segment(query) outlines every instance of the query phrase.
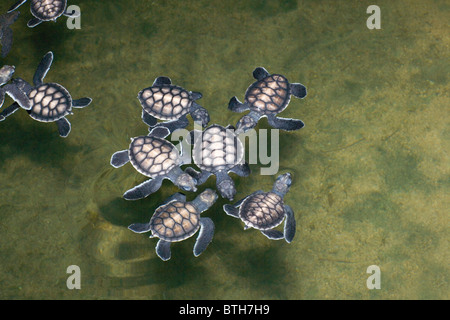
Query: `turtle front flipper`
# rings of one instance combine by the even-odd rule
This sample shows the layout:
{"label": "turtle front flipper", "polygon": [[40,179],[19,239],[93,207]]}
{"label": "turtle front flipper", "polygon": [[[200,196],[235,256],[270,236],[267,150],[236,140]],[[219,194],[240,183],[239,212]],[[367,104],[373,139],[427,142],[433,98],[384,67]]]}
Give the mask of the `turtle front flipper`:
{"label": "turtle front flipper", "polygon": [[257,67],[253,72],[253,77],[257,80],[261,80],[269,76],[270,75],[268,71],[265,68],[261,67]]}
{"label": "turtle front flipper", "polygon": [[0,114],[0,121],[7,119],[5,118],[17,111],[21,107],[17,104],[19,103],[13,103],[13,104],[3,110]]}
{"label": "turtle front flipper", "polygon": [[83,108],[88,106],[92,102],[92,98],[86,97],[78,99],[75,100],[72,100],[72,107],[77,108]]}
{"label": "turtle front flipper", "polygon": [[156,177],[152,179],[150,179],[145,181],[139,185],[131,189],[130,189],[124,193],[123,198],[127,200],[136,200],[144,198],[153,193],[159,190],[161,186],[163,181],[163,177]]}
{"label": "turtle front flipper", "polygon": [[155,79],[153,84],[151,85],[154,86],[171,85],[172,83],[171,79],[169,77],[161,76]]}
{"label": "turtle front flipper", "polygon": [[143,110],[142,109],[142,113],[141,117],[143,122],[150,127],[152,127],[156,125],[157,123],[157,119]]}
{"label": "turtle front flipper", "polygon": [[249,110],[249,105],[246,103],[242,103],[238,100],[236,96],[235,96],[229,100],[228,109],[234,112],[240,113],[245,111]]}
{"label": "turtle front flipper", "polygon": [[287,205],[285,205],[286,219],[284,229],[284,237],[286,241],[286,242],[290,243],[293,239],[295,235],[296,231],[296,223],[293,211],[291,207]]}
{"label": "turtle front flipper", "polygon": [[171,242],[163,241],[165,240],[160,239],[157,244],[156,247],[156,252],[159,257],[164,261],[166,261],[170,259],[171,257],[171,252],[170,248]]}
{"label": "turtle front flipper", "polygon": [[69,121],[64,117],[60,119],[56,121],[56,122],[58,129],[59,135],[64,138],[68,136],[71,130],[71,125]]}
{"label": "turtle front flipper", "polygon": [[41,19],[35,18],[33,18],[28,21],[27,25],[29,28],[33,28],[42,23],[43,21]]}
{"label": "turtle front flipper", "polygon": [[236,206],[228,204],[225,204],[223,207],[223,209],[226,214],[235,218],[239,218],[239,210]]}
{"label": "turtle front flipper", "polygon": [[145,233],[149,231],[150,231],[151,227],[150,223],[135,223],[128,226],[128,229],[136,233]]}
{"label": "turtle front flipper", "polygon": [[183,116],[176,120],[163,122],[156,125],[157,126],[162,126],[168,128],[171,133],[176,130],[179,129],[185,128],[189,125],[189,121],[186,116],[185,114],[184,116]]}
{"label": "turtle front flipper", "polygon": [[[20,107],[26,110],[30,110],[32,106],[30,100],[25,93],[16,86],[16,85],[12,84],[8,84],[1,88],[0,87],[0,91],[3,91],[2,94],[7,93],[14,101],[18,103]],[[3,103],[3,101],[0,105],[0,107]]]}
{"label": "turtle front flipper", "polygon": [[7,12],[9,13],[17,9],[18,8],[28,0],[21,0],[17,1],[13,6],[11,6]]}
{"label": "turtle front flipper", "polygon": [[291,93],[296,97],[301,99],[305,98],[307,94],[307,90],[305,86],[299,83],[294,83],[290,84]]}
{"label": "turtle front flipper", "polygon": [[271,230],[261,230],[261,233],[267,237],[268,238],[272,240],[279,240],[284,239],[284,234],[281,232],[277,230],[269,229]]}
{"label": "turtle front flipper", "polygon": [[110,163],[114,168],[118,168],[124,165],[130,161],[129,156],[128,149],[120,151],[114,153],[111,158]]}
{"label": "turtle front flipper", "polygon": [[251,172],[251,170],[247,162],[243,164],[240,164],[233,167],[230,171],[242,177],[247,177]]}
{"label": "turtle front flipper", "polygon": [[267,116],[269,125],[277,129],[279,129],[287,131],[291,131],[298,130],[304,127],[304,125],[303,121],[295,119],[289,119],[277,117],[272,114]]}
{"label": "turtle front flipper", "polygon": [[41,60],[37,68],[33,77],[33,82],[35,86],[37,86],[41,85],[52,64],[54,57],[53,53],[51,51],[47,53],[46,53],[42,59]]}
{"label": "turtle front flipper", "polygon": [[200,185],[201,185],[206,182],[206,181],[211,175],[211,173],[206,171],[199,172],[194,169],[190,167],[189,167],[185,169],[185,172],[195,179],[196,179],[198,187]]}
{"label": "turtle front flipper", "polygon": [[200,218],[200,231],[195,244],[194,247],[193,252],[195,257],[199,256],[207,247],[212,240],[214,235],[214,231],[215,227],[213,222],[210,218],[206,217],[202,217],[204,218]]}
{"label": "turtle front flipper", "polygon": [[[3,28],[3,32],[2,34],[0,29],[1,43],[2,46],[1,53],[2,58],[5,58],[11,50],[13,41],[13,31],[9,27],[5,27]],[[0,27],[1,29],[1,25]]]}

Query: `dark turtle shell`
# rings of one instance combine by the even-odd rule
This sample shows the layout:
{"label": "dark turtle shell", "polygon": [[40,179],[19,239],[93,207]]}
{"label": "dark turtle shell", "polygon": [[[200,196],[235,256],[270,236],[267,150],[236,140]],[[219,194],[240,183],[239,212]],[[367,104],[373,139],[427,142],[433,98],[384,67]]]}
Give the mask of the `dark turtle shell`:
{"label": "dark turtle shell", "polygon": [[61,16],[65,12],[67,1],[65,0],[32,0],[30,10],[33,16],[43,21],[47,21],[54,20]]}
{"label": "dark turtle shell", "polygon": [[247,226],[255,228],[255,229],[264,230],[272,229],[278,225],[283,221],[285,214],[283,199],[278,195],[272,192],[263,193],[250,196],[241,204],[239,214],[241,218]]}
{"label": "dark turtle shell", "polygon": [[177,201],[173,201],[158,208],[155,212],[150,221],[150,226],[152,234],[152,237],[157,237],[165,241],[174,242],[183,240],[192,236],[200,228],[199,219],[199,213],[195,207],[189,203]]}
{"label": "dark turtle shell", "polygon": [[55,83],[46,83],[33,88],[28,94],[28,96],[31,100],[32,107],[28,112],[33,119],[43,122],[52,122],[58,120],[71,113],[72,105],[72,99],[68,91],[60,85]]}
{"label": "dark turtle shell", "polygon": [[241,142],[234,133],[233,131],[218,125],[212,125],[203,131],[202,136],[194,143],[193,154],[194,163],[202,170],[213,172],[224,170],[228,171],[235,166],[240,163],[243,157],[243,146]]}
{"label": "dark turtle shell", "polygon": [[142,174],[152,178],[166,174],[180,163],[179,153],[175,146],[166,140],[165,139],[152,136],[138,136],[140,137],[133,138],[129,148],[129,152],[128,152],[130,160],[135,169]]}
{"label": "dark turtle shell", "polygon": [[138,94],[138,98],[140,101],[144,111],[158,119],[163,120],[176,120],[188,113],[189,113],[193,100],[189,92],[182,88],[182,87],[170,85],[162,85],[160,86],[154,86],[144,89]]}
{"label": "dark turtle shell", "polygon": [[245,97],[250,109],[265,114],[275,114],[284,110],[288,104],[291,96],[289,82],[283,75],[274,74],[254,83],[247,89]]}

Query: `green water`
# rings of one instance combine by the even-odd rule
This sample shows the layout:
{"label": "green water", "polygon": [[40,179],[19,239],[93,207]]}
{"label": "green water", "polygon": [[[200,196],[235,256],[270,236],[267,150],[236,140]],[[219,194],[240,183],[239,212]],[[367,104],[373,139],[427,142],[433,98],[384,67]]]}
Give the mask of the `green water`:
{"label": "green water", "polygon": [[[366,25],[368,1],[124,1],[72,1],[81,7],[81,30],[68,30],[65,17],[29,30],[25,24],[31,17],[28,3],[22,6],[20,19],[13,25],[14,41],[12,52],[0,64],[15,64],[16,75],[31,81],[36,66],[47,51],[52,50],[56,58],[46,80],[63,84],[75,98],[91,96],[94,103],[68,117],[73,128],[68,138],[59,138],[55,125],[34,121],[22,109],[0,124],[0,298],[5,299],[435,299],[449,299],[449,253],[450,161],[449,35],[450,7],[446,1],[375,1],[381,9],[381,30],[369,30]],[[214,240],[198,259],[191,254],[196,237],[172,245],[172,259],[164,263],[155,255],[156,240],[127,230],[129,223],[147,221],[159,203],[178,189],[166,181],[159,192],[143,200],[130,202],[121,198],[123,192],[146,179],[129,164],[117,170],[108,165],[113,152],[127,148],[130,137],[146,134],[137,93],[160,75],[170,76],[176,84],[204,94],[199,103],[209,110],[213,124],[235,124],[241,115],[226,110],[229,99],[235,95],[242,100],[255,66],[264,66],[269,72],[285,74],[289,80],[307,85],[309,95],[303,100],[293,99],[281,116],[303,119],[307,126],[298,132],[280,132],[280,171],[293,173],[293,185],[285,200],[294,210],[297,221],[297,235],[293,242],[271,241],[255,230],[243,230],[243,223],[224,214],[221,207],[227,202],[221,199],[203,215],[212,218],[216,226]],[[258,175],[261,165],[254,165],[250,178],[235,177],[238,200],[257,189],[270,190],[275,177]],[[366,287],[367,267],[374,264],[381,268],[381,290],[370,290]],[[78,265],[81,270],[81,290],[68,290],[66,284],[68,265]],[[5,12],[14,0],[1,2],[0,12]],[[214,187],[214,177],[201,187]],[[266,120],[261,121],[258,128],[269,128]]]}

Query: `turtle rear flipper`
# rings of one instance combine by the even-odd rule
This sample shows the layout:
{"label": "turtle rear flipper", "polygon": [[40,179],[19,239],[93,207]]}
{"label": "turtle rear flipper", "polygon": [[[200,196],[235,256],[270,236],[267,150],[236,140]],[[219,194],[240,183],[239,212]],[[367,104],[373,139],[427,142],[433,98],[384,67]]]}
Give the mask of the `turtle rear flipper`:
{"label": "turtle rear flipper", "polygon": [[286,219],[284,229],[284,237],[286,241],[286,242],[290,243],[293,239],[295,235],[296,229],[296,223],[293,211],[291,207],[287,205],[284,206],[286,213]]}
{"label": "turtle rear flipper", "polygon": [[281,232],[277,230],[272,230],[273,229],[269,230],[262,230],[261,233],[265,235],[268,238],[272,240],[280,240],[284,238],[284,234]]}
{"label": "turtle rear flipper", "polygon": [[165,240],[160,239],[157,244],[156,247],[156,252],[159,257],[164,261],[166,261],[170,259],[171,257],[171,252],[170,248],[171,242],[163,241]]}
{"label": "turtle rear flipper", "polygon": [[33,78],[33,82],[35,86],[41,85],[52,64],[54,57],[53,53],[51,51],[47,53],[46,53],[42,59],[41,60],[34,74]]}
{"label": "turtle rear flipper", "polygon": [[268,120],[268,123],[273,127],[277,129],[279,129],[287,131],[291,131],[298,130],[304,127],[304,125],[303,121],[296,119],[289,119],[278,117],[272,114],[267,116]]}
{"label": "turtle rear flipper", "polygon": [[69,121],[65,118],[64,117],[60,119],[56,121],[56,122],[58,129],[59,135],[64,138],[68,136],[71,130],[71,125]]}
{"label": "turtle rear flipper", "polygon": [[144,198],[153,193],[157,191],[158,191],[162,184],[163,178],[161,177],[155,177],[155,178],[145,181],[139,185],[125,192],[123,196],[125,200],[136,200]]}
{"label": "turtle rear flipper", "polygon": [[291,85],[290,83],[291,94],[298,98],[305,98],[307,94],[307,90],[305,86],[299,83],[292,83]]}
{"label": "turtle rear flipper", "polygon": [[5,118],[17,111],[20,107],[17,103],[13,103],[13,104],[3,110],[2,111],[0,114],[0,121],[7,119]]}
{"label": "turtle rear flipper", "polygon": [[83,97],[85,98],[82,98],[75,100],[72,101],[72,107],[77,108],[83,108],[88,106],[92,101],[92,99],[88,97]]}
{"label": "turtle rear flipper", "polygon": [[212,240],[212,239],[214,235],[214,231],[215,227],[213,222],[210,218],[206,217],[202,217],[204,218],[200,218],[200,231],[193,249],[194,256],[199,256],[207,247]]}
{"label": "turtle rear flipper", "polygon": [[241,103],[235,96],[229,100],[228,109],[234,112],[238,112],[239,113],[249,110],[249,107],[247,103]]}
{"label": "turtle rear flipper", "polygon": [[28,0],[21,0],[17,1],[13,6],[11,6],[7,12],[9,13],[17,9],[18,8]]}
{"label": "turtle rear flipper", "polygon": [[43,21],[41,19],[35,18],[33,18],[28,21],[27,25],[29,28],[33,28],[42,23]]}
{"label": "turtle rear flipper", "polygon": [[142,113],[141,117],[143,122],[150,127],[152,127],[156,125],[157,123],[157,119],[143,110],[142,109]]}
{"label": "turtle rear flipper", "polygon": [[118,168],[124,165],[130,161],[128,151],[128,149],[120,151],[114,153],[111,158],[110,163],[114,168]]}
{"label": "turtle rear flipper", "polygon": [[150,231],[150,224],[148,223],[135,223],[128,226],[128,229],[136,233],[145,233],[149,231]]}

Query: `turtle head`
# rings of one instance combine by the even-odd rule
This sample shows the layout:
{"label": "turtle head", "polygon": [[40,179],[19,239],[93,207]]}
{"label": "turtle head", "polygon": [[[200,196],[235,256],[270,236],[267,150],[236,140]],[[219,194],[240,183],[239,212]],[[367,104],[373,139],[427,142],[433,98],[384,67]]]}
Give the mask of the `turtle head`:
{"label": "turtle head", "polygon": [[217,187],[222,197],[227,199],[231,201],[233,200],[236,193],[236,189],[233,181],[228,175],[227,177],[229,178],[223,179],[218,184],[217,182]]}
{"label": "turtle head", "polygon": [[9,81],[12,77],[15,71],[15,67],[14,66],[4,65],[0,70],[0,85],[2,85]]}
{"label": "turtle head", "polygon": [[191,117],[193,118],[194,122],[201,124],[204,129],[208,124],[210,120],[210,118],[209,114],[206,109],[202,107],[198,107],[198,108],[191,112]]}
{"label": "turtle head", "polygon": [[245,115],[239,120],[236,126],[236,134],[239,134],[244,133],[253,128],[257,125],[257,120],[254,118],[248,115]]}
{"label": "turtle head", "polygon": [[279,194],[280,196],[284,196],[289,190],[290,187],[292,183],[292,178],[290,173],[286,173],[277,177],[273,187],[273,192]]}
{"label": "turtle head", "polygon": [[196,186],[197,182],[195,178],[186,173],[181,173],[177,178],[175,184],[179,187],[185,191],[194,191],[194,193],[197,189]]}
{"label": "turtle head", "polygon": [[216,201],[218,198],[218,197],[217,193],[213,190],[208,188],[209,189],[205,189],[199,196],[201,201],[208,207],[212,206]]}

